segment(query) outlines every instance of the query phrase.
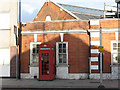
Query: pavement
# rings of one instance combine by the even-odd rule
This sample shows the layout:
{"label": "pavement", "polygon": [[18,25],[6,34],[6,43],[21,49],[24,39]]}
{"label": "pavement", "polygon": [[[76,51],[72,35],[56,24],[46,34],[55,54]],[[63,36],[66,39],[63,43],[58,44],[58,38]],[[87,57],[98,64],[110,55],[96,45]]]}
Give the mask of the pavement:
{"label": "pavement", "polygon": [[[0,78],[0,83],[1,81],[0,86],[2,88],[17,88],[15,89],[19,88],[17,89],[22,88],[98,88],[99,84],[100,86],[99,80],[92,80],[88,79],[82,80],[62,80],[56,79],[52,81],[40,81],[36,79],[21,79],[19,80],[15,78]],[[106,88],[114,88],[118,89],[119,88],[120,90],[120,81],[118,80],[103,80],[103,84],[105,87]]]}

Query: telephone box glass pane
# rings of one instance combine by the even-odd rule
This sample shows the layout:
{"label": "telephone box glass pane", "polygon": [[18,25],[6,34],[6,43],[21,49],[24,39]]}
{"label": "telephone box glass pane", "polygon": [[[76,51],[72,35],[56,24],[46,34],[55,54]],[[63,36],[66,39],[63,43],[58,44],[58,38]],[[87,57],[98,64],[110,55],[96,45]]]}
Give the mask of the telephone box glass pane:
{"label": "telephone box glass pane", "polygon": [[42,63],[42,75],[49,75],[49,53],[42,53],[42,60],[43,58]]}

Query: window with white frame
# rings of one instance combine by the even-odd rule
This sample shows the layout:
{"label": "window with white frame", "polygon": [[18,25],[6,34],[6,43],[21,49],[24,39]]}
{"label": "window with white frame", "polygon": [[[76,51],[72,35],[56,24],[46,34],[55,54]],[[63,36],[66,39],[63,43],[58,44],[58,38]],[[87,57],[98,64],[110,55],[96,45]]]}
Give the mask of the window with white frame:
{"label": "window with white frame", "polygon": [[30,54],[30,64],[38,63],[39,59],[39,45],[42,43],[40,42],[31,42],[30,45],[30,51],[31,49]]}
{"label": "window with white frame", "polygon": [[112,60],[113,64],[120,63],[120,41],[116,41],[112,42],[112,46],[111,44],[112,48]]}
{"label": "window with white frame", "polygon": [[68,42],[57,42],[56,45],[56,54],[57,60],[57,64],[68,64]]}

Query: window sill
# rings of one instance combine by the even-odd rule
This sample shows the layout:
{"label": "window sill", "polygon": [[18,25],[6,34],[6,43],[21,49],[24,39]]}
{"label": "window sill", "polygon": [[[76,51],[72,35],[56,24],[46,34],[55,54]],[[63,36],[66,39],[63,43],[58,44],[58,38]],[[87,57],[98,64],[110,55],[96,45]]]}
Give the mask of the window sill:
{"label": "window sill", "polygon": [[56,65],[56,67],[69,67],[69,65],[67,64],[60,64]]}
{"label": "window sill", "polygon": [[28,66],[30,67],[39,67],[39,64],[37,63],[33,63]]}

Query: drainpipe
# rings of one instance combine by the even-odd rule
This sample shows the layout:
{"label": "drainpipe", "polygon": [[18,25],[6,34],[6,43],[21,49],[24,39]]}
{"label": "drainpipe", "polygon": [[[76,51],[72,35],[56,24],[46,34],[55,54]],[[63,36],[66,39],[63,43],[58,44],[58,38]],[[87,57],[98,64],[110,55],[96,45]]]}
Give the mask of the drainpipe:
{"label": "drainpipe", "polygon": [[21,60],[20,62],[21,58],[21,0],[19,0],[19,55],[18,68],[18,79],[22,78],[20,77],[21,65]]}
{"label": "drainpipe", "polygon": [[90,54],[91,48],[91,43],[90,43],[91,41],[90,33],[87,29],[87,33],[89,36],[89,45],[90,45],[89,48],[89,68],[88,79],[90,79],[90,72],[91,74],[90,69],[90,63],[91,65],[90,61],[91,53]]}

